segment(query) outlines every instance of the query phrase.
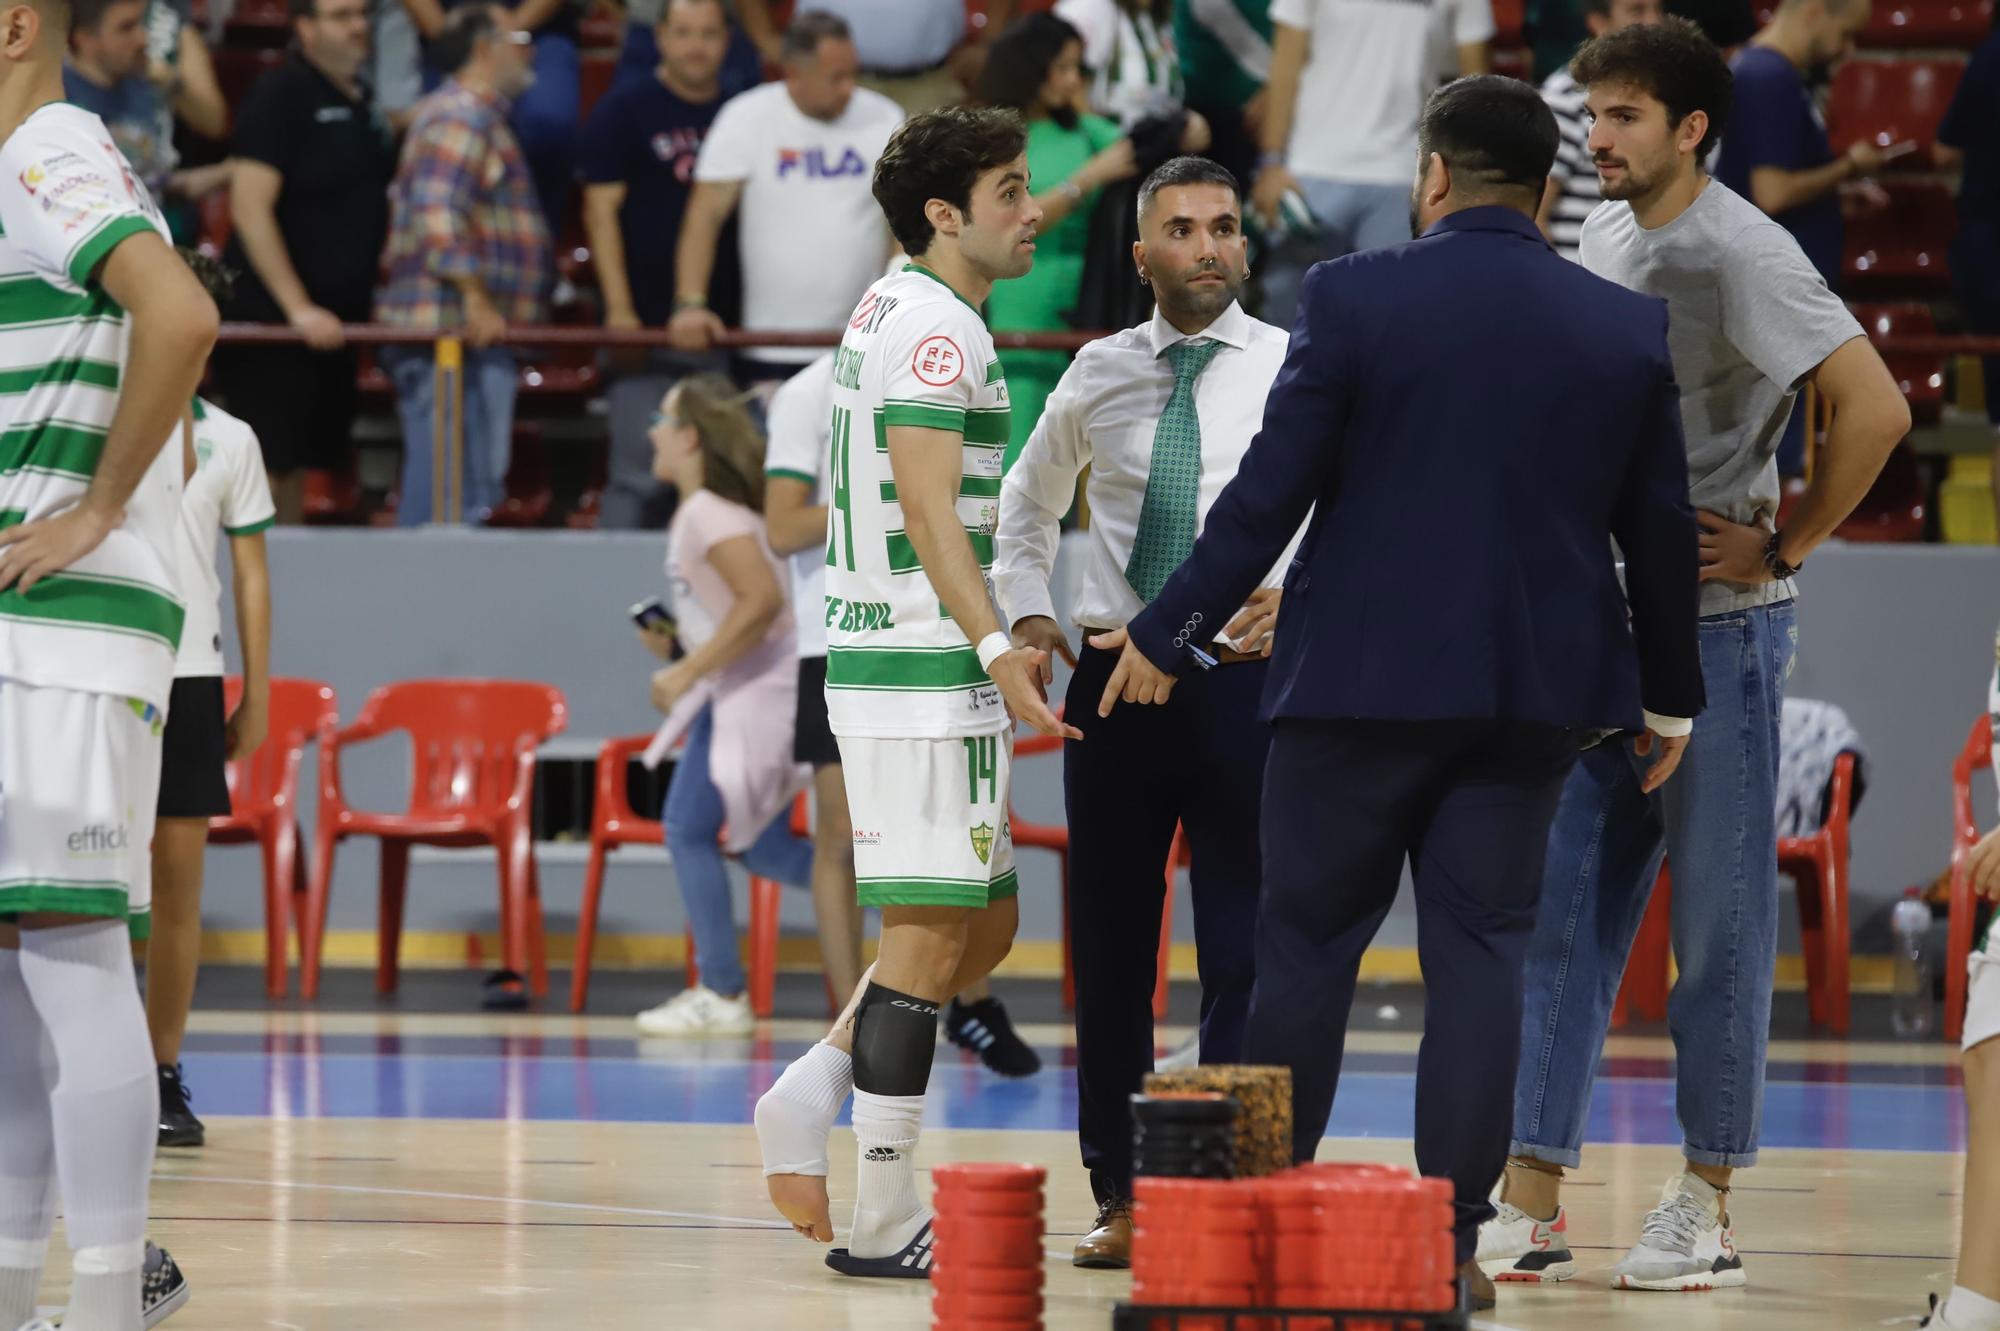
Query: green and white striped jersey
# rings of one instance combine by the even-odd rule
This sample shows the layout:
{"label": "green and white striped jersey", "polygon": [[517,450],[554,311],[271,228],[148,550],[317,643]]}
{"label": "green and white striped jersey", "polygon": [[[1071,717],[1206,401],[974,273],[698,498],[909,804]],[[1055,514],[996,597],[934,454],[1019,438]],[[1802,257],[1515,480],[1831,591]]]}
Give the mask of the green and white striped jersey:
{"label": "green and white striped jersey", "polygon": [[1010,725],[999,691],[989,680],[963,630],[947,615],[906,534],[888,454],[887,431],[892,426],[927,427],[963,435],[957,510],[989,581],[998,514],[1003,450],[1009,434],[1009,400],[993,342],[979,314],[938,277],[913,264],[874,282],[856,308],[834,360],[829,475],[831,482],[825,611],[828,644],[827,691],[830,726],[836,736],[887,738],[946,738],[1002,732]]}
{"label": "green and white striped jersey", "polygon": [[[125,314],[96,281],[99,265],[119,242],[148,229],[171,241],[166,224],[98,117],[71,104],[48,104],[35,111],[0,147],[0,433],[0,527],[52,516],[80,499],[96,469],[116,406],[130,346]],[[0,593],[0,678],[37,686],[116,694],[166,707],[184,612],[168,572],[181,485],[180,449],[168,446],[129,503],[126,520],[96,550],[24,594],[16,586]]]}

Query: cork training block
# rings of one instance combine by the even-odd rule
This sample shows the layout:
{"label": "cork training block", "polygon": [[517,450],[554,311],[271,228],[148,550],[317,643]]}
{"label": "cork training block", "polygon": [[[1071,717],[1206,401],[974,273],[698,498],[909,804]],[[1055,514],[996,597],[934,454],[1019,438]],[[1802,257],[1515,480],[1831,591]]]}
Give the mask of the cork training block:
{"label": "cork training block", "polygon": [[1288,1168],[1292,1163],[1292,1091],[1288,1067],[1213,1065],[1148,1074],[1142,1088],[1149,1095],[1213,1091],[1236,1099],[1241,1107],[1236,1123],[1236,1161],[1238,1177],[1260,1177]]}

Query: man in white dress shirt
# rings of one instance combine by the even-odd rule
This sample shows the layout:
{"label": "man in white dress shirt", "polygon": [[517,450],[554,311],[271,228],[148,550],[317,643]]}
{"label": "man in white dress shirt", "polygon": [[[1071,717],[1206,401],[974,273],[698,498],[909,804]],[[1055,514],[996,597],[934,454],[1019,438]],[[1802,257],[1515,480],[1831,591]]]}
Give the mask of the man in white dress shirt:
{"label": "man in white dress shirt", "polygon": [[1222,667],[1183,681],[1164,708],[1123,708],[1101,719],[1095,707],[1118,656],[1088,647],[1072,653],[1049,589],[1062,516],[1071,506],[1080,472],[1090,466],[1083,577],[1072,620],[1085,634],[1123,628],[1189,554],[1210,504],[1232,477],[1262,418],[1264,400],[1285,356],[1287,333],[1249,317],[1236,302],[1247,272],[1239,189],[1230,172],[1205,158],[1179,157],[1160,166],[1141,187],[1135,262],[1158,299],[1153,319],[1085,346],[1064,375],[1003,486],[994,573],[997,595],[1017,642],[1060,656],[1074,665],[1068,716],[1087,738],[1065,745],[1065,790],[1071,853],[1071,939],[1076,979],[1080,1140],[1101,1214],[1074,1254],[1078,1266],[1126,1267],[1130,1255],[1131,1135],[1128,1100],[1152,1065],[1152,1011],[1164,871],[1177,822],[1189,838],[1202,1001],[1201,1061],[1232,1062],[1238,1057],[1253,980],[1253,930],[1261,871],[1258,812],[1269,729],[1257,718],[1287,553],[1242,611],[1206,647]]}

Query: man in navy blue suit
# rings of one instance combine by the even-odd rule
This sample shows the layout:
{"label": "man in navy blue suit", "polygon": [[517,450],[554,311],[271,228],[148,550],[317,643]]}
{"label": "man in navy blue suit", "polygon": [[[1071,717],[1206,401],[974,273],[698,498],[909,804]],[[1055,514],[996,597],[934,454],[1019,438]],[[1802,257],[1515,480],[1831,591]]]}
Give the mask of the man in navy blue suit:
{"label": "man in navy blue suit", "polygon": [[[1596,277],[1553,253],[1532,220],[1559,141],[1553,116],[1528,84],[1479,76],[1440,89],[1422,116],[1414,243],[1322,263],[1307,276],[1288,352],[1257,436],[1187,559],[1128,629],[1092,641],[1123,653],[1100,704],[1163,702],[1178,672],[1211,664],[1202,645],[1245,598],[1312,508],[1310,528],[1288,574],[1263,712],[1274,726],[1262,808],[1264,879],[1245,1060],[1291,1068],[1296,1159],[1311,1159],[1330,1115],[1360,960],[1391,906],[1406,858],[1413,865],[1427,1006],[1417,1077],[1416,1155],[1422,1173],[1454,1180],[1457,1257],[1481,1307],[1493,1289],[1470,1259],[1508,1148],[1525,951],[1534,924],[1550,821],[1581,746],[1608,731],[1639,731],[1651,788],[1668,779],[1704,700],[1697,645],[1697,544],[1664,304]],[[1623,590],[1614,563],[1613,538],[1626,556]]]}

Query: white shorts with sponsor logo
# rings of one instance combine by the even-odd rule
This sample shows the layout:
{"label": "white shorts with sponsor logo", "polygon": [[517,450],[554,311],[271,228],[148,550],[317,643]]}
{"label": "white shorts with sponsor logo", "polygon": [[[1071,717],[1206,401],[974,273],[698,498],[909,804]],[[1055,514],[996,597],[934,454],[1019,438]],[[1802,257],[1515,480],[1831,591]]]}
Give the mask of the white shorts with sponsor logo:
{"label": "white shorts with sponsor logo", "polygon": [[1996,911],[1987,928],[1968,958],[1967,1009],[1961,1047],[1967,1051],[1987,1040],[2000,1037],[2000,911]]}
{"label": "white shorts with sponsor logo", "polygon": [[125,919],[134,937],[145,937],[150,927],[150,852],[160,776],[164,715],[151,704],[114,695],[26,685],[0,679],[0,920],[33,911]]}
{"label": "white shorts with sponsor logo", "polygon": [[1017,892],[1008,810],[1013,746],[1010,732],[943,739],[838,738],[851,816],[858,895],[862,905],[983,907]]}

